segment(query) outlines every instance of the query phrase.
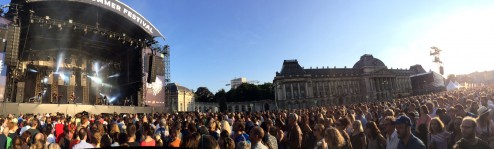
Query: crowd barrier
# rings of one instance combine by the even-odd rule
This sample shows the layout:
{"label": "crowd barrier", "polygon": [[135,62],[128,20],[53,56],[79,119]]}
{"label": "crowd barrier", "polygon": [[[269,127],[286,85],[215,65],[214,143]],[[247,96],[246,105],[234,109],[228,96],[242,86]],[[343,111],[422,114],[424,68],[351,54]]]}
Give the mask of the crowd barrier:
{"label": "crowd barrier", "polygon": [[0,103],[1,113],[2,115],[11,114],[30,113],[36,114],[38,113],[42,114],[47,113],[54,113],[58,112],[61,113],[65,113],[71,115],[85,111],[91,114],[110,113],[143,113],[162,112],[166,111],[164,107],[145,107],[123,106],[118,106],[96,105],[69,104],[49,104],[27,103]]}

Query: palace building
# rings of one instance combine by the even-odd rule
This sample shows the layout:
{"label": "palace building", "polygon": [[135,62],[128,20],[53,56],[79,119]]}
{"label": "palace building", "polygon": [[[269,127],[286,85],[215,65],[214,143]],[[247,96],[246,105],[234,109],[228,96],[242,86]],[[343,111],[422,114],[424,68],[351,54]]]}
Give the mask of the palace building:
{"label": "palace building", "polygon": [[353,68],[331,68],[327,67],[319,68],[311,68],[307,69],[300,66],[297,60],[284,60],[281,72],[277,72],[273,82],[275,88],[275,98],[277,102],[277,108],[288,109],[304,108],[312,106],[332,105],[361,102],[381,100],[387,100],[412,95],[412,89],[410,76],[422,73],[426,71],[419,65],[412,66],[408,69],[390,69],[380,60],[366,53],[354,64]]}

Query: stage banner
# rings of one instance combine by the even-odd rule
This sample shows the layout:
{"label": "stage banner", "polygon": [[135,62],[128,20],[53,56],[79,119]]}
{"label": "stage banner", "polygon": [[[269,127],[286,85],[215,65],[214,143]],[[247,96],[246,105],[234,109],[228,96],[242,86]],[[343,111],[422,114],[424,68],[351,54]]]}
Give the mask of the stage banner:
{"label": "stage banner", "polygon": [[5,58],[5,54],[4,52],[0,52],[0,102],[3,102],[5,98],[5,94],[6,84],[7,67],[4,62]]}

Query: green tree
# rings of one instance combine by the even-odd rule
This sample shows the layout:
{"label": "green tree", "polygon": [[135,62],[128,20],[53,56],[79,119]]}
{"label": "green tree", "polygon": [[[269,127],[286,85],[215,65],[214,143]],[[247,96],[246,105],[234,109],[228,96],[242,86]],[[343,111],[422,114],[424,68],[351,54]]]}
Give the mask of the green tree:
{"label": "green tree", "polygon": [[261,100],[274,100],[274,91],[273,84],[271,83],[266,83],[259,85],[259,87],[261,96]]}
{"label": "green tree", "polygon": [[227,94],[224,89],[222,89],[218,91],[214,96],[214,100],[218,102],[219,106],[220,113],[221,112],[226,112],[227,110]]}
{"label": "green tree", "polygon": [[214,96],[212,92],[211,93],[207,87],[198,87],[197,91],[195,92],[196,102],[214,102],[213,99],[214,101]]}

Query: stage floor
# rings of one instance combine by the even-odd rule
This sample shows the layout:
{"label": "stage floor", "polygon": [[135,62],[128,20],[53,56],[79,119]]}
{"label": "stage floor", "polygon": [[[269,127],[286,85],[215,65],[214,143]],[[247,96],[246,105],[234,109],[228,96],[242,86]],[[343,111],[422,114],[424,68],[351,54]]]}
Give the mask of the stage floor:
{"label": "stage floor", "polygon": [[10,114],[14,114],[18,115],[21,113],[31,113],[35,114],[40,113],[40,114],[47,113],[57,113],[55,112],[65,113],[71,115],[85,111],[89,112],[90,114],[111,113],[117,112],[118,113],[144,113],[161,112],[165,112],[165,107],[144,107],[122,106],[117,106],[95,105],[69,104],[49,104],[27,103],[0,103],[1,113],[4,115]]}

